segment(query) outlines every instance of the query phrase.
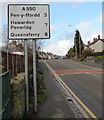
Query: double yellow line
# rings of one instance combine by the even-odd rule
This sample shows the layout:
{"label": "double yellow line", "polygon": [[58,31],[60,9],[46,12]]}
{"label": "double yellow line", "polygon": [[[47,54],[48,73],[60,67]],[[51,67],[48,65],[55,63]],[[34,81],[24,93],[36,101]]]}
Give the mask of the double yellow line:
{"label": "double yellow line", "polygon": [[[85,105],[84,104],[72,91],[62,80],[52,69],[46,61],[44,61],[44,62],[51,72],[52,72],[56,79],[60,80],[60,81],[67,89],[67,91],[68,89],[71,94],[80,104],[88,113],[91,117],[97,120],[98,120],[98,119],[90,109]],[[84,110],[83,113],[85,113]],[[84,116],[86,116],[85,114]]]}

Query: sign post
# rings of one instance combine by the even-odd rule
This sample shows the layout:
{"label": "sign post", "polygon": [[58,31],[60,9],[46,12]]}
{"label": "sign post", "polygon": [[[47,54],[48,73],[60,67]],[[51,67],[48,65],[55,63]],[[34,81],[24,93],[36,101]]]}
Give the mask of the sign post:
{"label": "sign post", "polygon": [[28,53],[27,40],[24,40],[25,46],[25,77],[26,91],[26,111],[29,111],[29,92],[28,79]]}
{"label": "sign post", "polygon": [[[49,5],[47,4],[9,4],[8,7],[8,38],[12,40],[16,39],[24,39],[30,40],[28,39],[33,39],[33,72],[34,94],[34,106],[35,112],[37,112],[37,96],[36,73],[36,39],[49,39],[50,37],[50,18]],[[28,58],[27,52],[28,54],[27,45],[27,41],[25,40],[25,73],[26,91],[26,107],[28,112],[29,110],[29,104],[28,81],[28,61],[27,56]]]}
{"label": "sign post", "polygon": [[37,40],[33,39],[33,77],[34,81],[33,79],[34,91],[34,107],[36,113],[37,111],[37,88],[36,75],[36,41]]}

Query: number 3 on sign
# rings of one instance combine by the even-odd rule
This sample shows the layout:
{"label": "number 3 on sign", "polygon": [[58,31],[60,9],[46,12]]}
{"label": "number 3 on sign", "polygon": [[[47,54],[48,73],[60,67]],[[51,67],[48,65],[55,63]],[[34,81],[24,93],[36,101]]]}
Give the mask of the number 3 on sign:
{"label": "number 3 on sign", "polygon": [[47,13],[44,13],[44,17],[47,17]]}

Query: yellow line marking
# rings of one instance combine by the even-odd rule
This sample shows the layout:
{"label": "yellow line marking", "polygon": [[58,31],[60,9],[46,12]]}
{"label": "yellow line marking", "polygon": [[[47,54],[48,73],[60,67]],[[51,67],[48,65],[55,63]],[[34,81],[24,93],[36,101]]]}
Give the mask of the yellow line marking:
{"label": "yellow line marking", "polygon": [[72,91],[61,79],[59,76],[58,76],[61,81],[70,92],[75,98],[84,108],[92,117],[92,118],[96,118],[97,120],[97,117],[91,112],[92,111],[88,109],[84,104],[83,102],[82,104],[82,102]]}
{"label": "yellow line marking", "polygon": [[64,85],[70,92],[75,98],[84,108],[92,117],[93,118],[97,120],[98,120],[96,116],[94,115],[95,114],[90,111],[92,110],[89,110],[89,108],[85,106],[83,102],[75,95],[72,91],[62,80],[52,69],[48,64],[46,61],[44,61],[45,63],[48,67],[49,68],[50,68],[52,72],[56,77],[56,74],[58,78]]}
{"label": "yellow line marking", "polygon": [[[78,108],[81,112],[85,118],[89,118],[87,114],[85,112],[80,106],[74,99],[73,97],[72,99],[73,101]],[[71,96],[70,95],[72,96],[65,87],[61,82],[59,79],[60,79],[62,78],[58,78],[58,80],[60,83],[64,88],[65,92],[66,90],[67,95]],[[55,76],[57,80],[58,75],[56,74]]]}

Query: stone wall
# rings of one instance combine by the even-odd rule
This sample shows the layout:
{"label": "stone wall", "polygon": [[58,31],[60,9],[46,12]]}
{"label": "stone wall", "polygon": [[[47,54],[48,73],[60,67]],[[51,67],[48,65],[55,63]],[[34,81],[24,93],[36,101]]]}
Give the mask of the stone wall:
{"label": "stone wall", "polygon": [[16,76],[18,77],[13,78],[11,81],[11,117],[14,118],[22,118],[24,114],[25,108],[25,86],[24,73],[20,73]]}
{"label": "stone wall", "polygon": [[87,61],[94,62],[95,60],[94,56],[86,56],[88,57],[84,60]]}
{"label": "stone wall", "polygon": [[100,64],[104,64],[104,58],[100,57],[98,57],[90,56],[89,58],[89,56],[84,60],[86,61],[95,62]]}
{"label": "stone wall", "polygon": [[95,62],[97,63],[104,64],[104,58],[97,57],[96,59],[95,57]]}

